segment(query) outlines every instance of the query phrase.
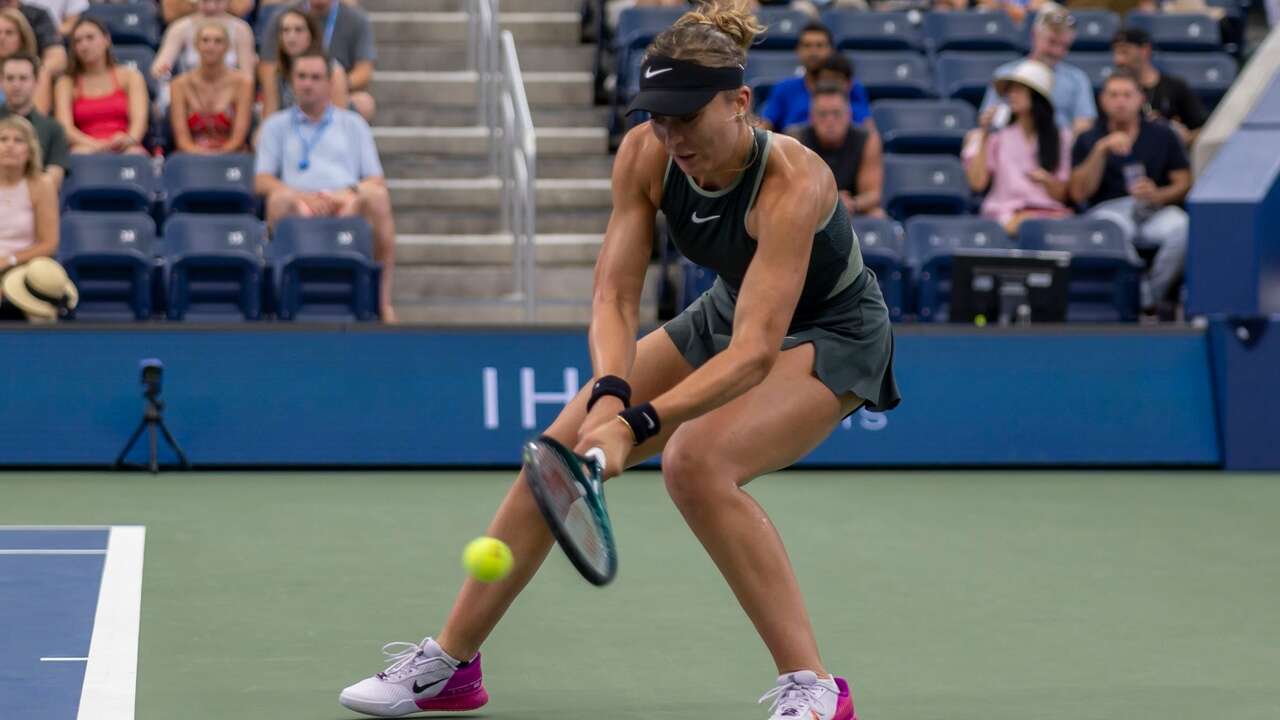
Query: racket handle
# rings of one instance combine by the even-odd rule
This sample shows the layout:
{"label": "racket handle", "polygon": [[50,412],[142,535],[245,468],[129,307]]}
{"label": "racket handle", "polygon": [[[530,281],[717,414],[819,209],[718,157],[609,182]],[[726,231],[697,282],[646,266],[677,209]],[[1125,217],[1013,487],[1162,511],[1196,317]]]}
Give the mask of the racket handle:
{"label": "racket handle", "polygon": [[606,456],[603,449],[598,447],[595,447],[585,452],[584,456],[595,461],[600,469],[602,474],[607,466]]}

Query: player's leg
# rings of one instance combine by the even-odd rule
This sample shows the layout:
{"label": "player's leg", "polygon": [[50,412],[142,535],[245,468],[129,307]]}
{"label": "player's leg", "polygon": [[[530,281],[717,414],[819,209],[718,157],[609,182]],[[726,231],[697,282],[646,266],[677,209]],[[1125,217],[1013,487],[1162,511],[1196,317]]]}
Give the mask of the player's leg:
{"label": "player's leg", "polygon": [[[477,651],[514,600],[543,563],[554,541],[522,475],[511,487],[486,532],[510,545],[516,562],[511,573],[501,581],[489,584],[466,579],[438,639],[397,645],[393,663],[385,671],[343,690],[339,701],[348,708],[370,714],[393,717],[425,710],[453,711],[474,709],[486,703]],[[649,401],[693,372],[665,331],[657,330],[639,341],[631,381],[634,402]],[[570,446],[576,442],[578,429],[585,418],[589,387],[582,388],[545,433]],[[670,431],[635,449],[631,461],[657,453],[670,435]]]}
{"label": "player's leg", "polygon": [[[487,535],[501,539],[511,547],[516,563],[510,575],[499,583],[483,583],[467,578],[437,641],[453,657],[466,659],[474,655],[517,595],[534,575],[552,547],[554,541],[522,475],[511,487],[488,528]],[[633,403],[646,402],[672,387],[693,371],[666,333],[660,329],[639,340],[632,378]],[[570,447],[576,443],[578,430],[586,416],[586,405],[591,389],[585,386],[544,433]],[[659,452],[666,440],[666,436],[652,439],[634,452],[628,462],[637,462]]]}
{"label": "player's leg", "polygon": [[[780,674],[786,675],[806,671],[826,675],[801,591],[780,536],[764,510],[742,487],[756,476],[789,466],[821,443],[860,400],[851,395],[839,399],[812,374],[815,346],[806,343],[783,353],[763,383],[713,412],[681,425],[667,444],[663,456],[663,473],[668,492],[698,539],[719,568],[772,655]],[[822,720],[852,715],[835,713],[839,692],[831,692],[823,699]]]}

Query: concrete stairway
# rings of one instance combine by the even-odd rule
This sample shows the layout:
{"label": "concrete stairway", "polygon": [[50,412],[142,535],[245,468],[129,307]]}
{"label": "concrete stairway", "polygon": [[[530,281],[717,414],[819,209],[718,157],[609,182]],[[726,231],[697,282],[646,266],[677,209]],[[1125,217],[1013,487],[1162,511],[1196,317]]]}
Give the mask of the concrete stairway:
{"label": "concrete stairway", "polygon": [[[373,91],[380,106],[375,135],[391,188],[398,232],[395,292],[397,308],[402,321],[458,324],[522,322],[522,310],[498,301],[514,289],[511,237],[501,231],[500,184],[489,170],[487,133],[477,123],[477,76],[467,69],[468,18],[461,0],[362,0],[374,24],[379,56]],[[579,0],[502,0],[501,26],[513,32],[535,122],[537,142],[537,221],[539,322],[584,323],[588,320],[592,269],[609,213],[609,157],[604,108],[593,107],[591,68],[593,48],[579,43]],[[654,279],[650,280],[646,316],[653,318]]]}

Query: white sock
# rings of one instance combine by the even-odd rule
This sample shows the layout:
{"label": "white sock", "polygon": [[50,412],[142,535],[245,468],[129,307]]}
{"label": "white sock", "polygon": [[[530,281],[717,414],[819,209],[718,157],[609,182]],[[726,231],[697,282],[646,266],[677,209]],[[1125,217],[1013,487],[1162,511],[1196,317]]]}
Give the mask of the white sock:
{"label": "white sock", "polygon": [[461,663],[460,661],[447,654],[433,638],[429,638],[423,649],[423,653],[430,657],[437,657],[446,661],[452,668],[456,669]]}

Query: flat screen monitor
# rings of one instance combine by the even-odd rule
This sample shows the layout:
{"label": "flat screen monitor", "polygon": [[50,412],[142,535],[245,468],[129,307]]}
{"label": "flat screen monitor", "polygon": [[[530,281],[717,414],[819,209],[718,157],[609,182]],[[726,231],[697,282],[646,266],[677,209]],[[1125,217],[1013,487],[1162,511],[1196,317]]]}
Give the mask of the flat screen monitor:
{"label": "flat screen monitor", "polygon": [[1065,322],[1067,312],[1067,290],[1069,279],[1070,253],[1057,251],[988,250],[958,250],[953,257],[949,321],[955,323],[998,324],[1002,325],[1036,323]]}

